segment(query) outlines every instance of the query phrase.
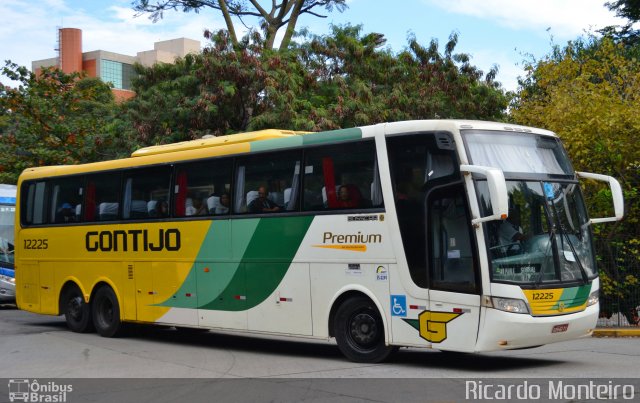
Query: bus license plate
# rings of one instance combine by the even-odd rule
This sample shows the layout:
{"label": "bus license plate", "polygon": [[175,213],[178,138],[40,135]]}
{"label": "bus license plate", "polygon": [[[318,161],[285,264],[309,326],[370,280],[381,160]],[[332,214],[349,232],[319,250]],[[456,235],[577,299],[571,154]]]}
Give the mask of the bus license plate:
{"label": "bus license plate", "polygon": [[562,324],[560,325],[555,325],[552,329],[552,333],[558,333],[567,331],[569,324]]}

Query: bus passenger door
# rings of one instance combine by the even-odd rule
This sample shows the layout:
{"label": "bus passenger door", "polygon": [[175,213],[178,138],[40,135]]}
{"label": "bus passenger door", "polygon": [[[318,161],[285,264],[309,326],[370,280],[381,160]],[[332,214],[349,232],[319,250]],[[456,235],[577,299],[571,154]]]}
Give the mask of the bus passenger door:
{"label": "bus passenger door", "polygon": [[466,201],[466,195],[462,184],[453,184],[436,188],[427,194],[426,202],[427,222],[427,243],[429,274],[429,307],[427,313],[423,313],[420,318],[421,336],[432,342],[434,348],[445,350],[465,351],[470,352],[474,350],[479,326],[480,308],[480,278],[472,235],[469,211]]}

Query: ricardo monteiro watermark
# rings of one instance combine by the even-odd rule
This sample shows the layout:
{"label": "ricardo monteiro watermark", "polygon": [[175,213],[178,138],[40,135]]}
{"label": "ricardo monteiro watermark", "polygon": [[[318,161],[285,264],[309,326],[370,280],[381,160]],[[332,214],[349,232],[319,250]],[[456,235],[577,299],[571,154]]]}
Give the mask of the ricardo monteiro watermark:
{"label": "ricardo monteiro watermark", "polygon": [[610,400],[614,401],[627,400],[633,400],[636,395],[634,384],[618,384],[613,381],[571,381],[563,380],[508,382],[501,383],[497,380],[493,381],[481,381],[465,381],[465,399],[470,400],[537,400],[541,399],[548,400]]}

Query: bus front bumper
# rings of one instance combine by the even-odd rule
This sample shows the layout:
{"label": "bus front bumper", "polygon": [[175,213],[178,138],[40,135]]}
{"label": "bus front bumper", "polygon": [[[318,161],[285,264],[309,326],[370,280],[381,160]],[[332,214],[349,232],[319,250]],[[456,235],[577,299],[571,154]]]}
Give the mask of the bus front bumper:
{"label": "bus front bumper", "polygon": [[599,311],[597,303],[581,312],[557,316],[535,317],[528,314],[519,314],[506,312],[491,308],[484,308],[484,320],[481,327],[476,348],[476,352],[514,349],[541,346],[547,344],[591,336],[596,325]]}

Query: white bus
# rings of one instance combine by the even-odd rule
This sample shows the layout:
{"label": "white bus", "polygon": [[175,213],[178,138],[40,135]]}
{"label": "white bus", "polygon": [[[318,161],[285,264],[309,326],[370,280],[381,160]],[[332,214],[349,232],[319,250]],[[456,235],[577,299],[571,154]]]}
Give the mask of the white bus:
{"label": "white bus", "polygon": [[[21,309],[52,315],[64,314],[71,330],[81,332],[95,330],[104,337],[119,335],[125,322],[152,323],[185,327],[327,339],[333,337],[346,357],[357,362],[380,362],[399,346],[429,347],[443,350],[471,352],[526,348],[590,335],[598,317],[599,282],[590,225],[623,218],[623,200],[619,182],[608,176],[574,172],[559,139],[549,131],[509,124],[474,121],[439,120],[400,122],[318,133],[269,130],[140,149],[126,159],[82,165],[27,169],[19,179],[17,235],[18,304]],[[607,182],[613,195],[613,217],[589,220],[579,185],[580,177]]]}

